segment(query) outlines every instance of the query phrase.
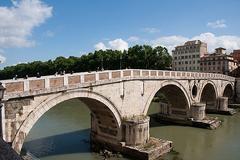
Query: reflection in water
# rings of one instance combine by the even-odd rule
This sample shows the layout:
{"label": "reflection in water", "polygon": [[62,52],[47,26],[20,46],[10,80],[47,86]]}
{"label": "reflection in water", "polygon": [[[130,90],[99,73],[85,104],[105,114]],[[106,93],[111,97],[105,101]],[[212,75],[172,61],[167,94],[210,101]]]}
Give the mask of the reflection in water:
{"label": "reflection in water", "polygon": [[[89,138],[90,118],[90,112],[86,106],[78,100],[74,99],[60,104],[53,108],[42,117],[31,130],[24,145],[26,149],[38,157],[42,160],[78,160],[80,159],[89,160],[104,159],[98,154],[90,152]],[[174,145],[174,151],[163,157],[167,160],[201,160],[205,159],[216,160],[239,160],[240,154],[239,150],[240,146],[240,113],[234,116],[218,116],[224,120],[223,126],[216,130],[211,130],[196,128],[181,126],[169,125],[165,125],[152,122],[150,132],[151,136],[172,140]],[[159,110],[157,103],[152,103],[149,114],[155,113]],[[123,160],[127,158],[120,158]]]}

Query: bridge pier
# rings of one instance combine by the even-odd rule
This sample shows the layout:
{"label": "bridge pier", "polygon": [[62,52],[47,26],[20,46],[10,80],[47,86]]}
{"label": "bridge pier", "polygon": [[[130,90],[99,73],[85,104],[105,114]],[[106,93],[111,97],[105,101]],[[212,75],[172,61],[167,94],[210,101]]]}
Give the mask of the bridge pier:
{"label": "bridge pier", "polygon": [[132,146],[144,144],[148,142],[149,138],[149,124],[150,118],[147,116],[139,116],[137,117],[132,117],[128,119],[126,119],[123,123],[123,139],[126,143],[126,145]]}
{"label": "bridge pier", "polygon": [[209,113],[221,114],[228,115],[232,115],[236,113],[236,110],[233,109],[228,107],[229,103],[228,102],[228,97],[218,97],[216,101],[216,103],[215,108],[207,109],[206,112]]}
{"label": "bridge pier", "polygon": [[235,85],[235,99],[236,103],[240,103],[240,78],[236,78]]}
{"label": "bridge pier", "polygon": [[206,106],[206,104],[200,103],[195,103],[197,104],[193,104],[191,107],[191,118],[193,118],[193,120],[203,120],[206,116],[205,112]]}
{"label": "bridge pier", "polygon": [[115,152],[119,152],[125,155],[127,155],[136,158],[140,160],[150,160],[156,159],[162,155],[168,152],[172,149],[172,143],[173,142],[155,138],[149,136],[149,124],[150,118],[147,116],[134,116],[129,118],[125,118],[122,123],[121,141],[119,138],[119,140],[115,139],[115,141],[103,136],[102,134],[97,131],[98,129],[97,130],[96,119],[95,117],[92,113],[92,117],[91,119],[92,123],[91,134],[91,147],[93,150],[98,152],[105,149]]}
{"label": "bridge pier", "polygon": [[[221,121],[216,118],[212,117],[207,117],[206,114],[206,104],[204,103],[196,103],[192,104],[189,111],[186,111],[185,117],[181,117],[171,113],[170,111],[168,114],[161,113],[154,115],[154,118],[158,121],[163,122],[176,124],[183,125],[191,126],[195,127],[211,129],[215,129],[220,126],[221,122]],[[171,105],[167,105],[169,106],[169,110],[171,110]]]}

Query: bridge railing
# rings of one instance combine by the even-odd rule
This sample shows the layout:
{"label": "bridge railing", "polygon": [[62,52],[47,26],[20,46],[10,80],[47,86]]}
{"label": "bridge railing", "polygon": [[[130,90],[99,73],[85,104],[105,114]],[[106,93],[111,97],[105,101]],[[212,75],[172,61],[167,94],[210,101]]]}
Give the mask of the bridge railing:
{"label": "bridge railing", "polygon": [[21,96],[21,95],[33,93],[37,94],[67,89],[76,86],[87,85],[95,83],[105,83],[113,81],[121,80],[138,79],[218,79],[231,81],[235,81],[235,78],[221,74],[206,73],[194,72],[168,71],[162,70],[151,70],[129,69],[124,70],[109,70],[97,72],[84,72],[71,74],[43,76],[39,78],[33,77],[28,78],[28,79],[6,80],[1,81],[6,89],[6,95],[9,96],[12,94]]}

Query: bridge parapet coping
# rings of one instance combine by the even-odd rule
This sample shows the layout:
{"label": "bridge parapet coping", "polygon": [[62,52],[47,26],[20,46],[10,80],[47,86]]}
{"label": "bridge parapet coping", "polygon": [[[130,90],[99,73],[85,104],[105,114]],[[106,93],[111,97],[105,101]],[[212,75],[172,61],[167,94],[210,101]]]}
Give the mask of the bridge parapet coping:
{"label": "bridge parapet coping", "polygon": [[156,70],[151,70],[129,69],[123,70],[109,70],[97,72],[86,72],[70,74],[61,75],[57,75],[43,76],[39,78],[33,77],[26,79],[9,80],[5,80],[1,81],[6,89],[6,93],[4,99],[8,99],[14,97],[23,97],[32,95],[43,94],[71,89],[79,87],[88,87],[86,86],[105,84],[127,80],[142,79],[140,80],[157,79],[191,79],[215,79],[231,81],[235,81],[235,77],[225,76],[227,75],[209,73],[187,72],[176,71]]}

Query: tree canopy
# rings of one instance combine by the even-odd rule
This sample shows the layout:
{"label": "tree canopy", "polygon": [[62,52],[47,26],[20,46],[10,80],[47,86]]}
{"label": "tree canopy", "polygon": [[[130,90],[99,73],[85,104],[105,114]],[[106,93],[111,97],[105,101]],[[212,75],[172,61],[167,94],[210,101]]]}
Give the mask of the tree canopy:
{"label": "tree canopy", "polygon": [[136,69],[166,69],[170,68],[171,64],[172,58],[168,51],[165,47],[158,46],[154,48],[148,45],[136,45],[131,47],[126,51],[121,52],[116,50],[104,50],[106,51],[101,50],[89,53],[80,57],[71,56],[67,58],[61,56],[56,58],[55,60],[49,60],[44,62],[40,61],[36,61],[28,63],[23,63],[12,66],[5,67],[3,70],[0,70],[0,79],[11,79],[17,75],[18,78],[23,78],[27,76],[30,77],[37,76],[38,72],[41,76],[46,75],[52,75],[57,72],[59,73],[64,71],[65,73],[78,72],[93,71],[105,69],[106,70],[112,70],[129,68]]}

